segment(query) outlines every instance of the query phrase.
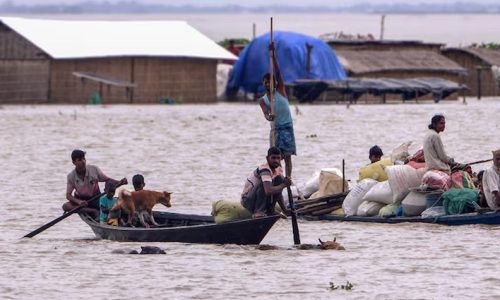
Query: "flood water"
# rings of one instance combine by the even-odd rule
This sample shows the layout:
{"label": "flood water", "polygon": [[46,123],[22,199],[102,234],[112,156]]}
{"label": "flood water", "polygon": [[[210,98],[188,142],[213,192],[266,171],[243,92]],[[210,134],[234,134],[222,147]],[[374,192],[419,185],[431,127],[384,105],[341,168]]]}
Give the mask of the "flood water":
{"label": "flood water", "polygon": [[[144,173],[148,189],[171,191],[173,207],[168,211],[209,214],[212,202],[219,199],[238,200],[246,175],[265,159],[269,126],[264,119],[257,104],[219,104],[171,106],[2,106],[0,110],[0,148],[2,195],[0,218],[0,299],[246,299],[252,297],[266,299],[498,299],[500,295],[500,226],[467,226],[447,227],[429,224],[405,224],[395,225],[298,221],[302,243],[317,243],[318,238],[329,239],[336,237],[347,251],[290,250],[293,240],[290,220],[279,220],[262,243],[281,246],[282,250],[262,251],[253,246],[150,243],[165,249],[167,255],[114,255],[113,250],[128,248],[138,249],[147,243],[130,243],[96,240],[90,228],[74,215],[31,239],[19,239],[25,234],[60,215],[65,193],[66,175],[73,169],[69,154],[75,147],[87,150],[87,163],[98,165],[107,175],[118,179],[125,176],[130,180],[134,173]],[[387,153],[402,142],[413,140],[412,150],[418,150],[432,114],[439,112],[448,116],[443,139],[447,152],[461,163],[490,158],[492,149],[500,148],[499,133],[500,98],[479,101],[413,104],[365,105],[301,105],[296,109],[292,107],[298,152],[294,161],[294,182],[306,181],[316,169],[339,167],[345,158],[347,177],[355,181],[358,169],[368,163],[368,148],[377,143]],[[354,285],[352,291],[330,290],[330,282],[340,286],[348,281]],[[475,166],[475,171],[488,167],[484,164]]]}

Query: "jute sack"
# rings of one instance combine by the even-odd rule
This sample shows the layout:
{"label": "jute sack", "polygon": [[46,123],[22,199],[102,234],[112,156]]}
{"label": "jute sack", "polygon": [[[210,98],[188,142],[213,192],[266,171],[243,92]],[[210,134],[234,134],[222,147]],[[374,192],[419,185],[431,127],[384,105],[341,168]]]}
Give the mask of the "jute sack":
{"label": "jute sack", "polygon": [[342,185],[344,185],[344,191],[348,191],[349,187],[347,181],[343,181],[341,170],[334,168],[328,169],[322,169],[320,173],[319,182],[319,190],[310,196],[312,198],[316,198],[324,196],[342,193],[343,190]]}

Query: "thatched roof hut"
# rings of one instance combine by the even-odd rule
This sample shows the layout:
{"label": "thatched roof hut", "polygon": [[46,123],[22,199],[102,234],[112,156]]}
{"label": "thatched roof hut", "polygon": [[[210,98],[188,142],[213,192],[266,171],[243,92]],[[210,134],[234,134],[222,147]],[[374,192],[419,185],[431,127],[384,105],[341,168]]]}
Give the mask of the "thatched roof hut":
{"label": "thatched roof hut", "polygon": [[336,50],[337,55],[341,63],[350,76],[357,77],[378,77],[401,78],[428,77],[439,77],[451,80],[457,81],[460,74],[465,74],[465,69],[460,66],[456,63],[433,51],[425,50],[407,50],[403,51],[389,50],[384,51],[372,50]]}
{"label": "thatched roof hut", "polygon": [[405,50],[426,50],[433,51],[439,53],[441,47],[444,45],[440,43],[426,43],[419,41],[410,41],[406,40],[404,41],[396,40],[330,40],[326,42],[334,49],[337,50],[370,50],[387,51],[394,50],[398,51]]}
{"label": "thatched roof hut", "polygon": [[13,18],[0,18],[0,103],[86,103],[92,93],[98,93],[105,103],[157,103],[162,99],[172,99],[185,102],[212,102],[216,100],[216,67],[219,60],[236,60],[235,56],[184,22],[180,21],[82,21],[48,20]]}
{"label": "thatched roof hut", "polygon": [[480,97],[481,96],[496,96],[500,95],[500,49],[470,48],[446,48],[442,50],[442,54],[468,70],[468,75],[465,79],[465,82],[470,89],[469,94]]}
{"label": "thatched roof hut", "polygon": [[[333,40],[327,42],[337,55],[349,77],[383,78],[392,79],[437,78],[445,79],[458,83],[462,83],[467,71],[458,64],[442,55],[441,56],[440,50],[443,45],[436,43],[425,43],[418,41],[362,40]],[[456,99],[458,95],[454,94],[447,99]],[[372,101],[369,97],[367,100]]]}

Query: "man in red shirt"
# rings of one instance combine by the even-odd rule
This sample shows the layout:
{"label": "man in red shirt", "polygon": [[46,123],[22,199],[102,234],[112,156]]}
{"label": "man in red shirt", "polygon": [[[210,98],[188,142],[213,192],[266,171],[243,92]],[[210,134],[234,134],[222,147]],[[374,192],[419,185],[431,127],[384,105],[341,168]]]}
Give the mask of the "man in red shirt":
{"label": "man in red shirt", "polygon": [[262,217],[263,216],[275,214],[274,207],[277,200],[283,212],[288,213],[289,211],[284,204],[282,196],[282,190],[291,185],[291,180],[287,177],[283,177],[283,171],[280,163],[282,156],[280,149],[276,147],[269,148],[265,163],[260,166],[247,177],[241,198],[241,203],[246,209],[252,213],[252,218]]}
{"label": "man in red shirt", "polygon": [[67,185],[66,198],[68,202],[64,203],[62,207],[65,212],[69,211],[78,206],[86,206],[82,211],[96,218],[99,216],[99,199],[96,200],[89,203],[86,201],[100,194],[100,191],[98,183],[111,181],[114,185],[121,184],[127,184],[127,179],[125,178],[118,181],[107,176],[95,165],[86,165],[85,152],[81,150],[73,150],[71,154],[72,161],[76,168],[67,175]]}
{"label": "man in red shirt", "polygon": [[[238,57],[240,56],[240,50],[239,48],[235,46],[234,41],[232,38],[230,41],[229,39],[229,45],[226,49],[233,54]],[[235,61],[229,60],[225,61],[224,62],[224,63],[232,65],[234,65]]]}

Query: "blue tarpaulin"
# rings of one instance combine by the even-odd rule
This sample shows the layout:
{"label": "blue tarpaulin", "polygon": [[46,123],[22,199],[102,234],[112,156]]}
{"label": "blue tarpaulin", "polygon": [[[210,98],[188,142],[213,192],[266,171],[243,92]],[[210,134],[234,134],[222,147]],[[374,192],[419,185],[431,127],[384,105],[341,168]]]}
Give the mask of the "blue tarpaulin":
{"label": "blue tarpaulin", "polygon": [[[278,63],[285,83],[292,83],[299,79],[334,80],[342,80],[346,78],[345,72],[338,60],[333,50],[324,42],[318,39],[308,36],[296,33],[288,32],[274,32],[274,41]],[[235,65],[229,79],[226,91],[228,95],[233,95],[240,89],[246,92],[252,93],[256,93],[263,90],[261,83],[263,75],[269,72],[269,46],[270,34],[268,33],[253,40],[243,51]],[[310,67],[309,72],[306,67],[307,63],[307,45],[312,45],[310,57]]]}

